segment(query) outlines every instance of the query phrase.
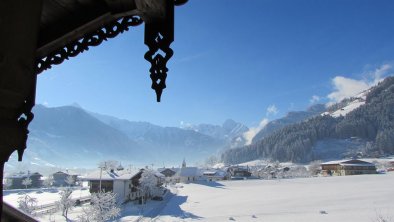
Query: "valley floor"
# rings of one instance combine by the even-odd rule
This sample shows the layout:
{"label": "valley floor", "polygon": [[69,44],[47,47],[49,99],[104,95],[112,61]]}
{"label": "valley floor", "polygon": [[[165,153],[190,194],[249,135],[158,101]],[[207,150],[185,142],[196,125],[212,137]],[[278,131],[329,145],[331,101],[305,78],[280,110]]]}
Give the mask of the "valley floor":
{"label": "valley floor", "polygon": [[153,218],[154,221],[191,221],[195,220],[206,221],[302,221],[346,221],[369,222],[378,221],[379,216],[390,219],[394,222],[394,173],[387,174],[333,177],[303,178],[297,179],[269,180],[228,181],[208,184],[188,184],[178,189],[178,195],[174,196],[160,213],[159,217]]}
{"label": "valley floor", "polygon": [[[171,192],[167,193],[163,201],[149,201],[147,205],[142,206],[129,203],[123,206],[122,214],[115,222],[144,221],[170,222],[179,221],[259,221],[268,221],[272,222],[279,221],[305,222],[336,221],[381,222],[378,217],[383,217],[389,222],[394,222],[394,172],[385,174],[351,176],[323,177],[271,180],[251,180],[208,182],[197,184],[178,184],[170,188]],[[52,215],[43,215],[37,218],[41,221],[65,221],[59,212]],[[77,221],[77,217],[82,211],[82,207],[75,207],[69,214],[71,221]],[[17,193],[5,193],[5,200],[15,206]],[[54,198],[48,192],[34,196],[41,201],[48,201]],[[87,194],[85,189],[82,193],[74,193],[79,197]],[[41,199],[39,195],[43,195]]]}

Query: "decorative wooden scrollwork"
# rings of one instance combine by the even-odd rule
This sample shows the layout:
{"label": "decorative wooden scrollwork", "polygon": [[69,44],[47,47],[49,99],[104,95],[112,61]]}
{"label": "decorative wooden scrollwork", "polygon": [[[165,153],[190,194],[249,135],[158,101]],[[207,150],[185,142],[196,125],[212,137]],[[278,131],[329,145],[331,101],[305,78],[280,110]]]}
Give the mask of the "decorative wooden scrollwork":
{"label": "decorative wooden scrollwork", "polygon": [[[174,39],[174,6],[184,5],[189,0],[174,0],[172,1],[165,1],[165,10],[166,14],[165,18],[152,21],[146,23],[145,30],[145,43],[149,48],[148,52],[145,54],[144,58],[151,63],[150,73],[150,77],[152,80],[152,87],[155,91],[157,96],[157,101],[160,102],[163,89],[166,88],[166,79],[168,70],[167,63],[174,53],[170,46]],[[85,35],[81,38],[70,43],[61,48],[55,50],[42,57],[38,57],[36,60],[36,75],[50,68],[54,65],[60,64],[65,60],[74,57],[88,49],[92,46],[98,46],[105,40],[116,37],[118,34],[128,30],[130,26],[135,26],[139,25],[144,21],[138,16],[127,16],[107,25],[100,29]]]}
{"label": "decorative wooden scrollwork", "polygon": [[19,112],[19,116],[17,118],[17,125],[21,134],[20,133],[21,137],[20,143],[21,143],[17,148],[18,157],[18,161],[22,161],[23,153],[27,146],[27,139],[29,132],[28,127],[30,123],[33,119],[34,118],[34,114],[32,112],[32,108],[33,108],[35,104],[36,88],[37,77],[36,75],[32,78],[34,78],[32,85],[33,85],[32,90],[32,91],[29,96],[25,101]]}
{"label": "decorative wooden scrollwork", "polygon": [[144,56],[146,60],[151,63],[150,73],[150,77],[152,81],[151,88],[155,90],[157,98],[157,102],[160,102],[163,89],[166,88],[166,79],[168,70],[167,63],[172,56],[173,55],[173,51],[170,46],[174,39],[174,2],[167,0],[166,9],[167,14],[165,19],[156,21],[146,24],[145,29],[145,43],[149,49]]}
{"label": "decorative wooden scrollwork", "polygon": [[129,27],[133,26],[137,26],[143,23],[141,18],[137,16],[128,16],[120,19],[108,25],[105,25],[103,28],[85,35],[81,38],[69,44],[62,48],[56,50],[50,53],[46,57],[37,58],[36,63],[36,73],[39,74],[45,70],[49,69],[54,65],[61,64],[65,60],[70,58],[68,57],[74,57],[88,49],[92,46],[98,46],[105,40],[116,37],[120,33],[129,30]]}

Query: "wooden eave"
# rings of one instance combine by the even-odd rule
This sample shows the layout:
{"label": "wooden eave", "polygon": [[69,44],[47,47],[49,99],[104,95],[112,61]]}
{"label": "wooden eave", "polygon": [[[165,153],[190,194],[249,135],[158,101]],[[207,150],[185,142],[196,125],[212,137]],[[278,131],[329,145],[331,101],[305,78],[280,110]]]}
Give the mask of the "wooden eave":
{"label": "wooden eave", "polygon": [[165,16],[164,0],[43,0],[43,5],[41,17],[38,44],[36,57],[44,57],[58,49],[65,47],[68,44],[81,38],[87,34],[103,28],[103,27],[116,21],[123,17],[134,15],[142,18],[146,22]]}

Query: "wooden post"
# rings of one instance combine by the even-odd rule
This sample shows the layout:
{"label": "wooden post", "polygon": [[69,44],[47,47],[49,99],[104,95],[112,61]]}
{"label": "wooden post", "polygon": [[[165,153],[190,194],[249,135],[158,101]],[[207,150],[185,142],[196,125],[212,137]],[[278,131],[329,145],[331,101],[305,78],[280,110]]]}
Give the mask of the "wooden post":
{"label": "wooden post", "polygon": [[[31,109],[34,105],[36,77],[34,68],[36,50],[42,6],[42,0],[1,0],[0,3],[0,159],[1,181],[3,178],[3,168],[10,155],[17,149],[20,159],[26,146],[28,130],[28,124],[32,119]],[[2,192],[0,195],[0,208],[2,213]]]}

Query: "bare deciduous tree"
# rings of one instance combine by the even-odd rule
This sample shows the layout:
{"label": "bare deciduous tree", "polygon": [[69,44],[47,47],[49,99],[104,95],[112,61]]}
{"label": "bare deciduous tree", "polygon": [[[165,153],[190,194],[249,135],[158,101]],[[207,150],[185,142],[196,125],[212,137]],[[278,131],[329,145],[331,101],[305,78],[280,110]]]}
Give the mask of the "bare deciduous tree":
{"label": "bare deciduous tree", "polygon": [[24,212],[28,214],[33,215],[33,212],[37,204],[37,199],[31,197],[27,194],[24,195],[18,198],[18,208],[22,210]]}
{"label": "bare deciduous tree", "polygon": [[75,201],[71,199],[72,190],[70,189],[66,189],[62,191],[61,190],[60,195],[61,197],[59,201],[56,202],[56,205],[58,209],[62,211],[62,216],[64,216],[67,222],[68,220],[67,215],[69,210],[73,208],[75,204]]}
{"label": "bare deciduous tree", "polygon": [[117,195],[112,192],[98,192],[100,193],[96,193],[92,194],[91,203],[91,205],[83,209],[83,214],[78,217],[79,221],[82,222],[102,222],[110,220],[120,215],[120,208],[116,202],[116,196]]}
{"label": "bare deciduous tree", "polygon": [[52,176],[48,176],[43,182],[43,185],[48,188],[51,187],[54,181],[54,180]]}
{"label": "bare deciduous tree", "polygon": [[32,184],[32,180],[28,177],[23,180],[22,181],[22,186],[23,184],[26,188],[27,190],[27,187],[31,185]]}
{"label": "bare deciduous tree", "polygon": [[319,172],[320,174],[321,169],[321,165],[322,161],[318,160],[317,160],[310,162],[308,169],[311,175],[313,176],[318,174]]}
{"label": "bare deciduous tree", "polygon": [[149,169],[144,169],[143,174],[142,172],[141,177],[139,180],[140,186],[143,193],[143,196],[146,198],[157,195],[158,188],[157,185],[158,183],[157,178],[154,171]]}
{"label": "bare deciduous tree", "polygon": [[71,186],[75,184],[75,178],[71,175],[69,175],[65,180],[66,184],[69,186]]}

